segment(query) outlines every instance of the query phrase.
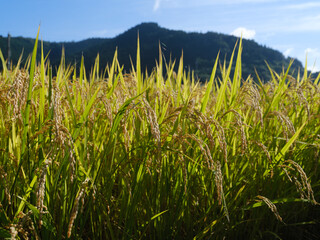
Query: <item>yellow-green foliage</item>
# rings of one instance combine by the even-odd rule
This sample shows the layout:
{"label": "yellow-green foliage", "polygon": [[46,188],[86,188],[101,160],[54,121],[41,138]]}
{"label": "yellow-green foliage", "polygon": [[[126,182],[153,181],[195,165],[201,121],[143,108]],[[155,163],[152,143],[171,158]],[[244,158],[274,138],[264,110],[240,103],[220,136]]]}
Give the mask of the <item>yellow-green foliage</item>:
{"label": "yellow-green foliage", "polygon": [[[273,236],[290,237],[289,231],[295,232],[294,237],[303,236],[305,226],[316,235],[320,207],[316,203],[319,198],[320,91],[318,79],[312,81],[306,73],[296,79],[288,75],[289,69],[279,74],[272,72],[272,79],[267,83],[256,84],[251,78],[244,80],[241,76],[241,60],[242,44],[240,40],[231,57],[230,66],[220,62],[221,76],[215,75],[219,64],[217,56],[210,79],[205,85],[199,84],[193,74],[184,71],[182,56],[175,73],[175,63],[166,63],[162,58],[161,49],[154,71],[150,74],[141,72],[139,42],[136,61],[130,74],[124,74],[115,54],[113,61],[102,74],[99,68],[99,55],[90,74],[86,73],[83,58],[80,66],[66,66],[63,57],[54,77],[48,60],[41,54],[40,62],[36,62],[37,40],[32,57],[24,68],[19,65],[9,70],[0,51],[3,68],[0,79],[0,238],[66,239],[208,239],[267,239]],[[235,67],[232,76],[232,63]]]}

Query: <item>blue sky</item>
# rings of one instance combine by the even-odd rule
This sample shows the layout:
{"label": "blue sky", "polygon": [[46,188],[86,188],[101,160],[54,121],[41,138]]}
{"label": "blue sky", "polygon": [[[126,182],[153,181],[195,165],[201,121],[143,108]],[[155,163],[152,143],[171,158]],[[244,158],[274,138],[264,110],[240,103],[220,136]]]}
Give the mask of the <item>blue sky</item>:
{"label": "blue sky", "polygon": [[157,22],[160,26],[171,29],[201,32],[213,31],[221,33],[238,35],[242,33],[245,38],[252,39],[259,43],[278,50],[288,56],[295,57],[304,63],[306,54],[308,52],[308,70],[320,71],[320,1],[296,0],[57,0],[53,1],[43,0],[22,0],[6,1],[2,0],[1,4],[0,27],[0,35],[5,36],[10,32],[12,36],[35,37],[39,23],[41,26],[41,36],[43,40],[56,41],[76,41],[92,37],[112,37],[142,22]]}

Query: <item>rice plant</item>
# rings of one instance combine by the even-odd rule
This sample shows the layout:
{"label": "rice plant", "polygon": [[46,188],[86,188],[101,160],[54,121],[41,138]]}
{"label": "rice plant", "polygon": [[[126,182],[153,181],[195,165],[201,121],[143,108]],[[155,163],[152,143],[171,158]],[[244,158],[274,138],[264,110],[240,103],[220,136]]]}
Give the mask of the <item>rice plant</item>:
{"label": "rice plant", "polygon": [[[192,73],[184,70],[183,55],[179,61],[166,62],[159,47],[159,57],[151,74],[141,69],[139,39],[137,43],[137,55],[129,74],[123,72],[123,68],[117,59],[117,49],[112,62],[103,70],[99,70],[99,55],[91,71],[87,72],[82,59],[80,68],[66,64],[62,53],[61,63],[54,76],[49,60],[42,51],[37,62],[37,38],[32,55],[25,65],[21,67],[21,59],[15,67],[7,69],[5,60],[0,50],[3,69],[0,77],[0,238],[17,239],[258,239],[319,239],[320,211],[318,202],[320,197],[319,162],[320,136],[320,75],[315,79],[311,79],[306,70],[295,78],[289,75],[290,66],[279,74],[270,69],[272,79],[266,83],[255,83],[251,77],[243,79],[241,73],[242,41],[235,46],[229,65],[216,58],[210,78],[206,84],[200,84]],[[215,74],[220,67],[221,75]]]}

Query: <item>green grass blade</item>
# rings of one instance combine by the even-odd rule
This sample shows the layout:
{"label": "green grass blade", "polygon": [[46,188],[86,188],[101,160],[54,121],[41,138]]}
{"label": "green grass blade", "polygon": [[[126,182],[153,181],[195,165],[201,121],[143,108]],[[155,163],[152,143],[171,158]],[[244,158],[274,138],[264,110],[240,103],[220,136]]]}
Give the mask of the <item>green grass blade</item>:
{"label": "green grass blade", "polygon": [[[32,191],[32,190],[34,187],[38,178],[37,177],[36,175],[35,175],[32,180],[27,189],[23,198],[24,200],[28,200]],[[23,212],[23,209],[26,203],[25,201],[21,201],[19,206],[15,214],[15,218],[22,210]]]}
{"label": "green grass blade", "polygon": [[238,52],[236,61],[236,65],[235,67],[233,80],[231,84],[231,103],[233,103],[234,102],[237,95],[237,91],[239,91],[240,90],[242,74],[241,73],[242,69],[241,64],[242,46],[242,38],[240,38],[240,40],[238,48]]}
{"label": "green grass blade", "polygon": [[24,154],[25,152],[27,141],[27,135],[29,128],[29,117],[31,104],[32,94],[32,90],[34,78],[35,69],[36,65],[36,59],[38,42],[40,27],[41,26],[39,26],[37,35],[34,46],[31,62],[30,71],[29,83],[28,87],[27,100],[26,106],[25,108],[23,121],[24,125],[22,141],[22,149],[21,153]]}
{"label": "green grass blade", "polygon": [[40,120],[40,124],[42,124],[44,120],[45,108],[45,91],[46,93],[45,84],[45,75],[46,75],[45,71],[45,67],[43,49],[43,40],[41,43],[41,62],[40,73],[41,85],[39,107]]}
{"label": "green grass blade", "polygon": [[80,73],[79,80],[80,86],[84,85],[83,84],[84,72],[84,57],[82,54],[80,67],[80,71],[79,75]]}
{"label": "green grass blade", "polygon": [[177,93],[177,94],[176,106],[180,106],[178,105],[182,104],[182,100],[183,100],[182,98],[181,87],[183,75],[183,52],[182,52],[179,64],[178,71],[176,79],[176,84],[175,89]]}
{"label": "green grass blade", "polygon": [[108,72],[108,86],[109,88],[114,87],[113,84],[114,77],[117,66],[118,68],[117,59],[117,52],[118,52],[117,48],[116,48],[113,59],[112,64]]}
{"label": "green grass blade", "polygon": [[152,217],[151,216],[151,220],[153,220],[157,218],[165,213],[169,211],[169,209],[168,209],[166,210],[165,210],[157,214]]}
{"label": "green grass blade", "polygon": [[308,76],[308,67],[307,54],[309,53],[306,53],[306,57],[305,62],[304,72],[302,82],[307,80]]}
{"label": "green grass blade", "polygon": [[229,76],[231,71],[233,59],[237,44],[236,45],[232,53],[227,71],[226,69],[225,62],[224,64],[222,74],[222,81],[221,85],[218,89],[217,103],[216,104],[215,108],[214,117],[216,118],[218,114],[221,110],[223,106],[224,102],[226,105],[226,93],[229,80]]}
{"label": "green grass blade", "polygon": [[204,113],[205,113],[206,107],[209,100],[209,99],[212,89],[215,78],[216,71],[218,63],[219,57],[219,53],[218,53],[210,78],[210,79],[207,86],[206,92],[202,100],[201,107],[201,112]]}
{"label": "green grass blade", "polygon": [[285,153],[289,150],[290,146],[294,143],[299,136],[300,133],[303,129],[306,124],[306,122],[305,121],[302,125],[289,140],[277,155],[274,160],[273,163],[274,164],[278,164],[285,155]]}
{"label": "green grass blade", "polygon": [[318,86],[320,77],[320,73],[319,73],[314,81],[315,86]]}
{"label": "green grass blade", "polygon": [[73,139],[75,140],[79,135],[82,129],[81,128],[85,122],[93,105],[100,90],[100,87],[98,87],[98,88],[93,95],[89,101],[82,115],[81,115],[79,123],[76,124],[76,130],[73,135]]}
{"label": "green grass blade", "polygon": [[143,81],[141,73],[141,63],[140,50],[140,46],[139,31],[138,34],[137,43],[137,47],[136,64],[136,70],[137,86],[137,94],[140,94],[142,91]]}
{"label": "green grass blade", "polygon": [[0,238],[5,239],[10,239],[11,238],[11,234],[9,230],[3,229],[5,228],[0,227]]}
{"label": "green grass blade", "polygon": [[2,72],[3,78],[6,79],[7,71],[7,65],[1,50],[0,48],[0,57],[2,65],[2,70],[3,68]]}
{"label": "green grass blade", "polygon": [[118,111],[113,122],[110,132],[110,137],[112,137],[115,133],[120,123],[120,122],[124,115],[128,107],[131,103],[133,101],[143,94],[144,93],[140,93],[140,94],[125,101]]}
{"label": "green grass blade", "polygon": [[73,122],[74,126],[78,125],[77,124],[77,120],[74,108],[73,104],[74,106],[70,93],[69,89],[70,85],[69,87],[69,83],[68,81],[64,81],[65,85],[65,91],[67,95],[67,99],[69,103],[70,108]]}

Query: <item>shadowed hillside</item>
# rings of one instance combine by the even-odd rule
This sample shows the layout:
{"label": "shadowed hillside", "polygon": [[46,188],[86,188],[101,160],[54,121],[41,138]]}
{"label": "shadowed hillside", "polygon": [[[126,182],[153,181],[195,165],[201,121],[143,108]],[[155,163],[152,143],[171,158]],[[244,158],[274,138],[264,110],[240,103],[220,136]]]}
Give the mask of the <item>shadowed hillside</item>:
{"label": "shadowed hillside", "polygon": [[[211,32],[205,33],[190,33],[162,28],[157,23],[142,23],[113,38],[108,39],[94,38],[76,42],[44,42],[44,49],[46,54],[50,51],[49,58],[52,64],[56,66],[60,63],[62,48],[65,47],[66,58],[66,62],[72,64],[80,62],[82,54],[84,57],[86,67],[92,66],[98,53],[100,54],[100,64],[103,69],[107,63],[111,62],[116,48],[118,47],[119,53],[119,63],[124,64],[124,68],[128,73],[131,68],[130,56],[135,61],[138,31],[141,44],[141,62],[143,69],[151,70],[155,65],[155,61],[159,57],[159,43],[163,54],[167,61],[177,59],[179,59],[183,50],[184,62],[186,69],[194,70],[196,75],[202,80],[206,80],[210,76],[214,61],[219,51],[221,60],[229,60],[237,39],[233,36]],[[285,57],[281,52],[262,46],[251,40],[243,40],[242,69],[242,75],[245,80],[249,75],[256,76],[255,68],[263,81],[268,81],[270,77],[269,71],[265,61],[269,64],[271,68],[277,72],[281,72],[282,68],[288,66],[290,59]],[[12,60],[15,65],[23,49],[24,51],[24,60],[31,51],[34,43],[34,39],[17,37],[11,39],[12,51]],[[6,58],[7,51],[7,38],[0,36],[0,47]],[[301,62],[295,60],[291,69],[296,71],[303,68]]]}

